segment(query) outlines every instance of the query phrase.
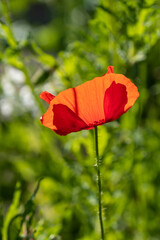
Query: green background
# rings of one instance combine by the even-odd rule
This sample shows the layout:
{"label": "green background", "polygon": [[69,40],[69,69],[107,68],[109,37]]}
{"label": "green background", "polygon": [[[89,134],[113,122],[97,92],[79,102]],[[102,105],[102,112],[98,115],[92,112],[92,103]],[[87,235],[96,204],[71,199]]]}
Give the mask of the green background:
{"label": "green background", "polygon": [[[1,0],[0,5],[0,108],[0,144],[1,148],[0,157],[0,222],[1,234],[0,239],[7,240],[7,228],[12,239],[29,239],[48,240],[46,239],[79,240],[100,239],[100,231],[97,213],[97,182],[95,165],[94,138],[94,130],[72,133],[64,137],[59,136],[43,126],[38,119],[46,111],[48,106],[39,98],[39,94],[45,90],[55,95],[67,88],[76,86],[95,77],[106,73],[108,65],[115,65],[115,73],[123,74],[132,80],[139,90],[140,96],[133,107],[118,120],[99,127],[99,137],[101,162],[103,201],[103,212],[106,240],[113,240],[160,240],[160,234],[160,27],[160,2],[153,0],[50,0],[43,1],[32,0]],[[19,222],[18,218],[9,229],[9,222],[17,214],[24,212],[27,201],[31,196],[40,177],[44,177],[34,200],[34,212],[30,204],[27,214],[35,213],[29,226],[30,232],[26,238],[24,228],[18,234]],[[17,181],[21,183],[20,189],[14,194]]]}

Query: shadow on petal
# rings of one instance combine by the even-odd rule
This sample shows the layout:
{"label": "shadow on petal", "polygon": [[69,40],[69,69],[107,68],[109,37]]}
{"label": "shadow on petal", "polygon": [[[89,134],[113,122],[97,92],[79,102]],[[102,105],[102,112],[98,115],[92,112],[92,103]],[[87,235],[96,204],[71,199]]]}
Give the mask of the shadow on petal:
{"label": "shadow on petal", "polygon": [[53,114],[54,112],[53,124],[57,129],[58,130],[53,130],[60,135],[67,135],[68,133],[75,132],[79,131],[83,129],[87,129],[88,127],[89,126],[70,109],[66,106],[62,104],[56,104],[58,105],[53,105]]}
{"label": "shadow on petal", "polygon": [[105,91],[104,102],[104,106],[105,118],[106,122],[109,122],[118,119],[124,112],[125,114],[124,108],[128,101],[126,87],[125,85],[118,83],[117,85],[114,81],[109,88]]}

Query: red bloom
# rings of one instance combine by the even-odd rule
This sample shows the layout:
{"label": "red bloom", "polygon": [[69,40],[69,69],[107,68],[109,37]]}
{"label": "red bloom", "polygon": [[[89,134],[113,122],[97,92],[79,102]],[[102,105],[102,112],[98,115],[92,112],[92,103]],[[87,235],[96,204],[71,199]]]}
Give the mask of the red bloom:
{"label": "red bloom", "polygon": [[86,82],[74,88],[70,88],[59,93],[56,97],[46,91],[41,93],[40,97],[48,103],[49,103],[49,107],[46,113],[41,117],[41,121],[43,125],[51,129],[55,132],[60,135],[66,135],[72,132],[76,132],[85,129],[91,129],[95,126],[103,124],[117,119],[132,107],[139,95],[137,87],[127,78],[123,75],[113,73],[114,67],[109,65],[108,72],[101,77],[97,77],[92,80]]}

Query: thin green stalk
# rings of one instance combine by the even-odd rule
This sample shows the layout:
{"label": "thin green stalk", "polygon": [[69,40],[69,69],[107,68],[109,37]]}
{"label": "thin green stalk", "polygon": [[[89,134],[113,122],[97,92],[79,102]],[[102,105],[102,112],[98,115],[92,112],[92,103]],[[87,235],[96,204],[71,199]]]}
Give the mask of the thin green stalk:
{"label": "thin green stalk", "polygon": [[104,232],[103,225],[102,212],[102,208],[101,197],[102,193],[101,188],[101,181],[100,166],[99,152],[98,145],[98,129],[96,125],[95,127],[95,140],[96,156],[97,169],[98,185],[98,194],[99,210],[99,217],[101,232],[101,240],[104,240]]}

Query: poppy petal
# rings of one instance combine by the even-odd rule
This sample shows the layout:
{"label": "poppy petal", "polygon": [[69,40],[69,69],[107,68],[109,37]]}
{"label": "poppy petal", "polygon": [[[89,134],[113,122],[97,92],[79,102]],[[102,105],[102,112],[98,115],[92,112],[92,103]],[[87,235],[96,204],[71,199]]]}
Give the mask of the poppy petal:
{"label": "poppy petal", "polygon": [[104,102],[104,103],[105,121],[108,122],[118,119],[125,111],[124,110],[125,105],[126,105],[128,100],[127,95],[126,86],[122,84],[118,83],[116,85],[115,81],[113,81],[110,87],[105,91]]}
{"label": "poppy petal", "polygon": [[62,104],[58,104],[52,105],[50,104],[48,111],[40,118],[41,122],[44,126],[49,128],[51,129],[60,135],[65,135],[71,132],[75,132],[79,131],[83,129],[92,129],[81,119],[70,109],[66,106]]}
{"label": "poppy petal", "polygon": [[137,87],[127,78],[123,75],[119,74],[114,74],[113,71],[114,70],[113,66],[109,66],[107,74],[100,77],[97,77],[90,81],[88,81],[76,87],[65,90],[61,92],[55,97],[46,92],[42,93],[41,97],[49,103],[50,101],[49,107],[47,111],[42,117],[41,121],[43,125],[50,128],[54,131],[61,135],[65,135],[71,132],[75,132],[84,129],[90,129],[95,126],[103,124],[107,122],[115,120],[128,110],[135,102],[139,95]]}
{"label": "poppy petal", "polygon": [[51,101],[56,97],[50,93],[46,91],[42,92],[40,95],[41,99],[42,99],[48,103],[49,105],[50,101]]}
{"label": "poppy petal", "polygon": [[108,70],[107,73],[107,74],[112,73],[114,73],[114,66],[110,66],[106,69]]}
{"label": "poppy petal", "polygon": [[[110,87],[113,82],[122,84],[122,85],[126,86],[127,97],[127,101],[125,106],[123,106],[124,110],[122,114],[125,112],[133,105],[139,94],[136,87],[129,79],[124,76],[120,74],[116,74],[112,73],[113,74],[107,74],[101,77],[97,77],[90,81],[88,81],[83,84],[76,87],[65,90],[59,93],[54,99],[50,105],[61,104],[65,105],[71,110],[89,126],[92,127],[96,125],[100,125],[107,122],[106,114],[104,108],[104,101],[106,90]],[[47,123],[48,127],[52,128],[53,125],[52,120],[53,118],[52,107],[51,107],[47,114],[49,114],[52,118],[46,115]],[[115,115],[112,119],[116,119]],[[113,108],[113,105],[115,102],[111,104]]]}
{"label": "poppy petal", "polygon": [[124,107],[124,112],[128,111],[133,105],[139,96],[139,93],[137,88],[128,78],[121,74],[111,74],[107,75],[109,76],[112,83],[114,80],[117,85],[118,83],[122,84],[126,87],[127,95],[127,102],[125,106]]}
{"label": "poppy petal", "polygon": [[70,109],[84,121],[87,125],[91,127],[94,126],[94,122],[97,123],[103,119],[103,121],[105,121],[105,117],[104,113],[103,104],[104,95],[103,90],[103,82],[101,81],[99,82],[97,78],[97,81],[89,81],[85,83],[74,88],[66,89],[68,90],[63,91],[57,95],[53,102],[53,104],[62,104],[66,106]]}
{"label": "poppy petal", "polygon": [[62,104],[58,104],[53,106],[53,114],[54,112],[53,125],[57,128],[54,131],[60,135],[65,135],[72,132],[76,132],[81,130],[84,129],[88,128],[87,124],[81,119],[71,110],[66,106]]}

